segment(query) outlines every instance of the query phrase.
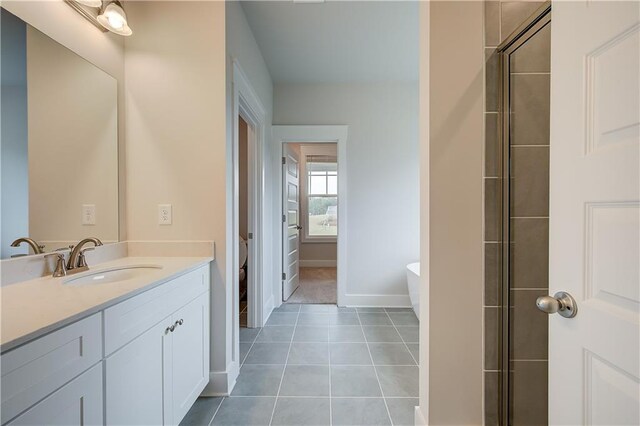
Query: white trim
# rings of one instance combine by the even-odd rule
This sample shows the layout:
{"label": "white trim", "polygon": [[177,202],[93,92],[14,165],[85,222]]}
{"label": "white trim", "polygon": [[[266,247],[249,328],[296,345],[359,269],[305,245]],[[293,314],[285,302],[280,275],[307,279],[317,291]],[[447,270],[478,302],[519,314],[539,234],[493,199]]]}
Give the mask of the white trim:
{"label": "white trim", "polygon": [[415,419],[414,425],[417,426],[427,426],[428,424],[424,417],[420,408],[420,406],[416,406],[415,409],[415,415],[414,419]]}
{"label": "white trim", "polygon": [[313,267],[317,268],[322,267],[337,267],[337,260],[300,260],[299,263],[300,267]]}
{"label": "white trim", "polygon": [[[337,265],[338,269],[337,284],[337,301],[340,306],[345,306],[347,274],[347,232],[340,231],[348,229],[347,224],[347,141],[348,125],[299,125],[280,125],[272,127],[272,132],[274,147],[274,152],[282,152],[282,143],[322,143],[333,142],[338,144],[338,220]],[[282,170],[280,166],[277,170],[278,175],[275,180],[279,193],[278,199],[282,200]],[[283,266],[282,251],[281,248],[276,254],[278,261],[273,263],[277,265]],[[282,294],[282,281],[278,279],[280,292],[280,299],[275,303],[280,307]],[[282,247],[282,237],[278,235],[279,243],[278,247]],[[282,212],[278,211],[277,218],[281,217]]]}
{"label": "white trim", "polygon": [[240,367],[238,362],[234,361],[228,367],[227,371],[210,371],[209,376],[209,382],[201,394],[201,396],[206,397],[228,396],[235,385],[239,372]]}
{"label": "white trim", "polygon": [[264,323],[265,325],[274,309],[274,304],[273,293],[269,298],[267,302],[265,303],[263,311],[263,325]]}
{"label": "white trim", "polygon": [[[248,241],[248,255],[252,262],[247,281],[248,293],[247,319],[249,327],[263,327],[263,289],[265,280],[262,272],[267,269],[263,264],[263,257],[265,240],[264,235],[263,223],[264,165],[263,154],[265,143],[266,113],[259,98],[249,82],[239,63],[234,58],[233,63],[233,170],[233,228],[232,239],[233,261],[234,309],[239,303],[238,284],[239,279],[238,252],[239,233],[238,218],[239,203],[238,198],[238,134],[239,116],[243,118],[252,129],[254,137],[248,141],[248,161],[249,165],[248,188],[248,232],[253,233],[253,239]],[[238,315],[234,315],[234,330],[239,327],[239,320]]]}
{"label": "white trim", "polygon": [[[319,144],[315,145],[303,145],[300,149],[300,197],[302,201],[300,203],[300,214],[302,218],[303,231],[301,234],[301,244],[325,244],[330,243],[337,244],[337,236],[309,236],[308,195],[308,179],[307,162],[306,157],[309,155],[320,155],[324,154],[337,155],[337,147],[333,145],[324,145]],[[341,178],[338,174],[338,180]]]}

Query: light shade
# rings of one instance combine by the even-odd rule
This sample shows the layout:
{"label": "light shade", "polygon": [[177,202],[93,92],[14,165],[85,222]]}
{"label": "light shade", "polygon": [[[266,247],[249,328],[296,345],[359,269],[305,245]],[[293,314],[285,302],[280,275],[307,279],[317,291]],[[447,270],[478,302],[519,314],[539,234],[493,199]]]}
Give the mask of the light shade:
{"label": "light shade", "polygon": [[102,5],[102,0],[75,0],[76,2],[82,5],[95,8],[100,8]]}
{"label": "light shade", "polygon": [[97,17],[99,23],[108,30],[120,35],[127,36],[132,34],[132,29],[128,26],[126,14],[123,9],[119,1],[116,0],[106,3],[101,12]]}

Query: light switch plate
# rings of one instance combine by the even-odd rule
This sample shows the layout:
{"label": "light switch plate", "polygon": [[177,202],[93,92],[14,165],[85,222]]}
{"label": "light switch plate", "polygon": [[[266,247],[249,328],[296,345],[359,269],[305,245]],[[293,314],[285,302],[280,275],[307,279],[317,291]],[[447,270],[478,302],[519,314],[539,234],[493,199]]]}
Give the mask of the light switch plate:
{"label": "light switch plate", "polygon": [[82,206],[82,225],[95,225],[96,223],[96,208],[94,204],[85,204],[83,205]]}
{"label": "light switch plate", "polygon": [[170,204],[159,204],[158,207],[158,213],[159,215],[158,220],[158,224],[161,225],[171,225],[172,223],[172,205]]}

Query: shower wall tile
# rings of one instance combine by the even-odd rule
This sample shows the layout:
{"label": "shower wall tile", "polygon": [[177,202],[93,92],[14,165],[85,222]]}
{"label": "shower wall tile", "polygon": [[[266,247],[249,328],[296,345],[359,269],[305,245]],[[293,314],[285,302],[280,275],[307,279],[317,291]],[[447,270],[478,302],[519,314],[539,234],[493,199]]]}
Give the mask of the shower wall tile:
{"label": "shower wall tile", "polygon": [[484,243],[485,253],[484,259],[485,261],[485,266],[484,270],[485,274],[484,280],[485,284],[484,301],[485,306],[499,306],[500,298],[499,292],[500,286],[499,278],[500,276],[500,243]]}
{"label": "shower wall tile", "polygon": [[548,380],[548,363],[545,361],[513,361],[512,366],[513,372],[511,376],[512,402],[512,423],[515,426],[526,425],[544,425],[548,424],[548,400],[547,396]]}
{"label": "shower wall tile", "polygon": [[[512,212],[515,216],[548,216],[548,190],[543,189],[548,181],[549,110],[549,76],[514,75],[512,99],[512,145],[536,145],[535,151],[520,146],[512,150],[514,175],[513,188],[516,192]],[[500,180],[500,147],[498,137],[500,129],[498,113],[500,102],[499,58],[495,48],[542,5],[543,1],[505,1],[485,0],[485,164],[484,168],[485,198],[485,241],[496,241],[500,233]],[[547,293],[548,273],[548,218],[536,219],[516,219],[512,221],[512,285],[516,288],[532,288],[537,290],[515,290],[511,299],[518,308],[514,310],[515,356],[522,357],[539,356],[546,360],[547,333],[544,324],[548,316],[538,312],[534,304],[536,296]],[[484,242],[485,281],[484,294],[485,315],[484,334],[485,349],[484,380],[484,413],[485,425],[496,426],[500,424],[500,375],[499,354],[501,350],[499,336],[500,298],[500,243]],[[531,424],[540,425],[547,424],[547,363],[543,361],[520,361],[512,364],[515,370],[512,379],[510,402],[514,412],[513,425]],[[512,58],[512,73],[550,73],[550,25],[520,48]],[[518,197],[522,193],[531,198]]]}
{"label": "shower wall tile", "polygon": [[511,141],[512,145],[549,145],[550,97],[550,76],[546,74],[516,74],[511,76]]}
{"label": "shower wall tile", "polygon": [[500,368],[499,361],[500,313],[500,308],[496,307],[484,307],[485,337],[485,343],[484,366],[485,370],[497,370]]}
{"label": "shower wall tile", "polygon": [[500,153],[498,148],[499,146],[499,113],[485,113],[485,177],[495,177],[499,176],[499,165]]}
{"label": "shower wall tile", "polygon": [[548,359],[548,319],[549,315],[540,311],[536,306],[536,301],[537,297],[547,295],[547,289],[541,290],[511,290],[511,304],[510,329],[511,337],[510,342],[511,359],[516,360],[544,360]]}
{"label": "shower wall tile", "polygon": [[516,73],[550,73],[550,53],[551,25],[548,24],[525,43],[515,52],[511,56],[511,72]]}
{"label": "shower wall tile", "polygon": [[533,14],[545,2],[513,1],[501,2],[501,32],[502,40],[504,40],[514,31],[520,26],[520,24]]}
{"label": "shower wall tile", "polygon": [[500,233],[500,225],[499,221],[500,215],[499,201],[500,191],[499,179],[493,178],[485,179],[485,241],[497,241]]}
{"label": "shower wall tile", "polygon": [[529,147],[516,146],[512,148],[511,162],[511,193],[510,197],[512,217],[544,217],[549,215],[549,146]]}
{"label": "shower wall tile", "polygon": [[485,46],[498,46],[500,43],[500,1],[488,0],[490,1],[485,1],[484,8],[485,42]]}
{"label": "shower wall tile", "polygon": [[492,48],[485,48],[485,112],[497,112],[499,108],[499,61],[496,49],[491,47]]}
{"label": "shower wall tile", "polygon": [[485,417],[484,415],[485,423],[484,421],[485,426],[499,426],[499,406],[500,396],[499,391],[500,373],[496,371],[492,371],[484,373]]}
{"label": "shower wall tile", "polygon": [[512,288],[548,288],[548,247],[549,243],[548,230],[548,218],[522,218],[520,219],[512,219],[511,234],[511,260],[510,277]]}

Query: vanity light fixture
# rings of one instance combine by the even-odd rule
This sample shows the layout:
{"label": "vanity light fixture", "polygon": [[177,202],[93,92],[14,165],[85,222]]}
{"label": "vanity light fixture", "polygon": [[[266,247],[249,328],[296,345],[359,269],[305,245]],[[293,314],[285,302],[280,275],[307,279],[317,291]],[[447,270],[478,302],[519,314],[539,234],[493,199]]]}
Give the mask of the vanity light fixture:
{"label": "vanity light fixture", "polygon": [[102,0],[75,0],[75,2],[88,7],[96,8],[100,8],[102,5]]}
{"label": "vanity light fixture", "polygon": [[125,36],[130,36],[132,32],[131,28],[128,26],[126,14],[119,0],[106,0],[104,3],[100,13],[97,17],[98,22],[106,29],[117,34]]}
{"label": "vanity light fixture", "polygon": [[132,31],[127,22],[127,17],[122,5],[119,0],[63,0],[95,26],[104,32],[110,31],[120,35],[127,36],[131,35]]}

